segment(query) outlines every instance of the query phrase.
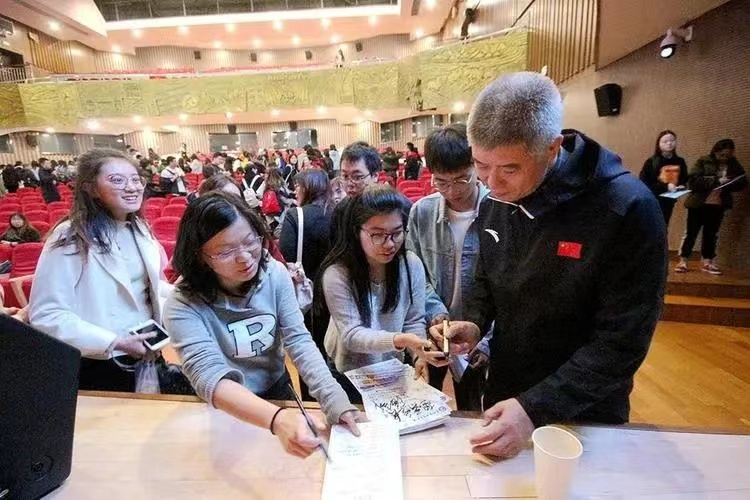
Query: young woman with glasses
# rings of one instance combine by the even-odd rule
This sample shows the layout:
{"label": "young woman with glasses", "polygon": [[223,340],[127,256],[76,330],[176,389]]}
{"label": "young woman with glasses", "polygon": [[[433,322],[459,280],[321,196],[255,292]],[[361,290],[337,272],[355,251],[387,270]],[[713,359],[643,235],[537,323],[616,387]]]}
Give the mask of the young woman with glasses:
{"label": "young woman with glasses", "polygon": [[335,366],[335,374],[353,401],[360,400],[359,394],[342,374],[346,371],[394,358],[402,360],[407,349],[415,361],[416,376],[427,377],[427,363],[437,363],[443,353],[424,351],[433,346],[425,337],[425,276],[423,264],[415,254],[406,251],[404,244],[410,205],[406,198],[388,185],[371,185],[347,204],[334,246],[320,268],[321,279],[316,280],[316,300],[323,298],[331,316],[324,342],[326,351]]}
{"label": "young woman with glasses", "polygon": [[171,285],[162,280],[166,259],[163,249],[154,238],[141,214],[144,186],[133,159],[122,152],[110,149],[93,149],[79,158],[73,206],[69,214],[50,233],[38,264],[35,285],[30,296],[29,319],[33,326],[79,349],[82,354],[79,388],[84,389],[132,392],[135,388],[134,363],[151,352],[144,345],[145,335],[130,335],[127,331],[151,319],[160,322],[163,299],[171,289]]}
{"label": "young woman with glasses", "polygon": [[290,409],[284,410],[268,401],[294,399],[284,362],[286,352],[331,423],[343,423],[356,433],[359,415],[340,386],[334,380],[303,321],[291,279],[285,266],[269,256],[262,244],[268,237],[263,220],[238,197],[214,191],[189,204],[181,222],[172,264],[183,278],[165,307],[165,321],[174,346],[183,362],[183,369],[199,396],[213,406],[249,423],[266,428],[278,436],[287,452],[302,458],[312,453],[320,443],[308,429],[301,413]]}

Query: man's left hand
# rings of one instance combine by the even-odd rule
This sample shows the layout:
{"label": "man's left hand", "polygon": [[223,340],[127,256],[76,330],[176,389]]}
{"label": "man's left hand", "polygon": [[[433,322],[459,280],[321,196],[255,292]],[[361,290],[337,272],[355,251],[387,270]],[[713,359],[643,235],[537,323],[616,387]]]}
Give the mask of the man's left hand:
{"label": "man's left hand", "polygon": [[534,430],[534,425],[516,398],[500,401],[484,413],[484,429],[470,438],[473,452],[486,455],[490,455],[502,458],[509,458],[518,454],[528,443]]}

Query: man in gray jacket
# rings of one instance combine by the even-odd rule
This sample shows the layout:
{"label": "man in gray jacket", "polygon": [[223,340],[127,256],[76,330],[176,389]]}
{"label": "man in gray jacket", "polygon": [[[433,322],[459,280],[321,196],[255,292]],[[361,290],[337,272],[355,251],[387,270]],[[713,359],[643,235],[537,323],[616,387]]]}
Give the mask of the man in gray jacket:
{"label": "man in gray jacket", "polygon": [[[425,158],[433,176],[433,184],[438,192],[421,199],[414,204],[411,210],[408,227],[407,248],[417,254],[424,263],[427,277],[426,304],[426,318],[428,325],[436,325],[449,318],[456,320],[463,319],[463,305],[472,287],[475,264],[479,249],[479,231],[475,223],[480,203],[489,193],[488,189],[479,183],[473,167],[471,149],[468,143],[465,126],[455,124],[433,131],[427,138],[424,145]],[[481,410],[481,399],[489,353],[489,344],[485,341],[479,343],[469,356],[471,364],[460,378],[454,370],[454,384],[458,410]],[[441,390],[447,368],[429,365],[430,384]]]}

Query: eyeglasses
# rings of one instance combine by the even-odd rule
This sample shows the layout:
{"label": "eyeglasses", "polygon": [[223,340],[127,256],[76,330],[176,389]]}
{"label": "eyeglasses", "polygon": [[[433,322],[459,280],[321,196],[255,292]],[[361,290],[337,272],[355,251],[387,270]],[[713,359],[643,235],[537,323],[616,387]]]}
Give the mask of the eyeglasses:
{"label": "eyeglasses", "polygon": [[475,177],[475,172],[473,172],[467,177],[463,177],[455,179],[449,180],[439,180],[433,177],[431,182],[434,187],[439,191],[443,192],[448,190],[455,185],[455,186],[460,187],[464,187],[470,184],[474,181]]}
{"label": "eyeglasses", "polygon": [[361,175],[351,176],[342,173],[341,178],[344,183],[361,184],[368,178],[372,176],[368,175]]}
{"label": "eyeglasses", "polygon": [[262,249],[262,236],[255,236],[250,235],[239,246],[228,249],[213,255],[207,254],[205,255],[212,260],[223,262],[228,262],[234,260],[243,251],[256,255]]}
{"label": "eyeglasses", "polygon": [[371,233],[363,228],[361,230],[367,234],[370,238],[373,244],[380,246],[385,245],[389,239],[395,244],[399,244],[403,242],[405,238],[406,230],[403,229],[389,233],[385,232],[381,232]]}
{"label": "eyeglasses", "polygon": [[114,189],[119,190],[124,190],[127,188],[128,184],[132,184],[137,189],[142,189],[144,186],[144,180],[140,176],[136,175],[128,177],[122,175],[114,174],[106,177],[107,182],[111,184]]}

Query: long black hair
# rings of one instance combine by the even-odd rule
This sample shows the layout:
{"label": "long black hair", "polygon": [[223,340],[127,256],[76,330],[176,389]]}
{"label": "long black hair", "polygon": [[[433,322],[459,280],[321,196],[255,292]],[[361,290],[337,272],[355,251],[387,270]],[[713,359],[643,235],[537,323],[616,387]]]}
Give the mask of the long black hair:
{"label": "long black hair", "polygon": [[[659,156],[662,154],[661,149],[659,144],[662,137],[666,135],[673,135],[677,140],[677,134],[672,131],[667,129],[659,133],[656,139],[654,156]],[[678,156],[676,147],[675,145],[675,149],[672,151],[672,155],[676,157]]]}
{"label": "long black hair", "polygon": [[[235,222],[238,218],[243,217],[263,240],[264,246],[268,236],[265,226],[259,215],[249,208],[243,200],[236,196],[217,191],[213,191],[201,196],[188,206],[181,219],[172,264],[175,270],[182,276],[182,280],[177,286],[180,291],[192,296],[196,296],[211,304],[215,301],[221,288],[217,275],[207,264],[201,250],[204,244]],[[266,269],[267,257],[266,252],[262,252],[259,268]]]}
{"label": "long black hair", "polygon": [[[95,148],[81,155],[78,159],[77,173],[73,205],[68,215],[61,220],[58,225],[66,221],[70,221],[70,232],[53,244],[53,248],[65,246],[72,243],[76,245],[77,250],[87,257],[89,250],[93,246],[105,253],[111,252],[112,239],[116,226],[115,219],[107,207],[94,195],[98,175],[102,167],[111,159],[123,160],[132,165],[137,172],[139,171],[137,163],[123,152],[119,150],[107,148]],[[136,212],[128,214],[127,218],[139,231],[148,230],[148,226],[144,221],[140,207]]]}
{"label": "long black hair", "polygon": [[[374,184],[366,187],[363,193],[345,201],[343,217],[337,229],[336,240],[333,247],[321,265],[318,276],[322,276],[326,269],[334,265],[340,265],[344,267],[352,284],[359,313],[363,323],[367,327],[371,326],[372,313],[370,303],[371,286],[370,267],[360,241],[360,232],[363,225],[372,217],[397,212],[401,217],[404,231],[406,231],[411,203],[407,198],[388,185]],[[385,299],[380,312],[387,313],[395,310],[400,294],[400,267],[402,263],[406,266],[408,285],[411,290],[411,278],[406,257],[405,242],[394,257],[386,266]],[[326,306],[322,286],[323,279],[317,279],[315,285],[316,307],[320,310]]]}

